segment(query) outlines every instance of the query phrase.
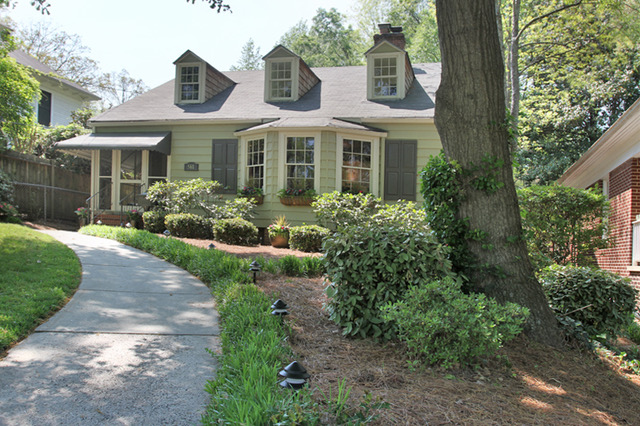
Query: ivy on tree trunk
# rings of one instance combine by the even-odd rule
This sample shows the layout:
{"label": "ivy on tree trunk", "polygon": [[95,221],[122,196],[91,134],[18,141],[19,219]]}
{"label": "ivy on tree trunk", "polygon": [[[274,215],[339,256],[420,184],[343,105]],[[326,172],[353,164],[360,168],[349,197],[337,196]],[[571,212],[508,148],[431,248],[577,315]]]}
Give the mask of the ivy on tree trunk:
{"label": "ivy on tree trunk", "polygon": [[478,265],[469,272],[472,285],[478,290],[502,302],[509,301],[528,307],[532,313],[525,332],[534,340],[557,346],[561,341],[557,322],[535,277],[533,268],[528,258],[522,231],[509,147],[510,131],[506,116],[504,66],[498,30],[495,0],[436,0],[436,8],[442,63],[441,83],[436,95],[435,121],[447,158],[458,162],[463,170],[462,189],[464,196],[459,209],[460,216],[467,218],[471,232],[476,237],[467,241]]}

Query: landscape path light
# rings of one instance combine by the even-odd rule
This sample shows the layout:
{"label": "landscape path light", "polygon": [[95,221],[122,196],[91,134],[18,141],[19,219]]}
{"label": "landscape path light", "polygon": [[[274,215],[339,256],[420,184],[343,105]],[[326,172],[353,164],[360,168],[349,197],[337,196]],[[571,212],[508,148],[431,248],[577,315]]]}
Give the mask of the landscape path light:
{"label": "landscape path light", "polygon": [[281,371],[280,370],[279,375],[286,378],[280,384],[283,388],[287,388],[291,389],[298,390],[305,386],[310,376],[305,368],[296,361],[294,361],[286,367]]}
{"label": "landscape path light", "polygon": [[261,267],[259,263],[258,262],[254,260],[250,265],[250,267],[249,271],[253,273],[253,280],[254,286],[257,282],[257,274],[261,271]]}
{"label": "landscape path light", "polygon": [[283,301],[281,299],[277,299],[271,306],[272,311],[271,314],[277,316],[278,316],[283,320],[283,316],[289,315],[288,309],[288,305]]}
{"label": "landscape path light", "polygon": [[102,225],[104,223],[100,220],[99,220],[95,223],[98,225]]}
{"label": "landscape path light", "polygon": [[212,243],[211,243],[208,245],[208,249],[215,249],[215,245]]}
{"label": "landscape path light", "polygon": [[168,238],[170,235],[171,234],[169,230],[166,230],[163,232],[164,236]]}

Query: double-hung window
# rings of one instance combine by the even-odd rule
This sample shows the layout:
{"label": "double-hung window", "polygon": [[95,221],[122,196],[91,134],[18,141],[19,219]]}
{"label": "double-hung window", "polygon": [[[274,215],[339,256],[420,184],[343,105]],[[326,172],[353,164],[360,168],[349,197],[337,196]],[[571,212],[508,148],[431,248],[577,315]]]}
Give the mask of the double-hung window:
{"label": "double-hung window", "polygon": [[264,170],[265,148],[265,143],[264,139],[247,140],[247,149],[246,154],[247,154],[245,186],[262,189],[264,190]]}
{"label": "double-hung window", "polygon": [[309,137],[300,136],[296,137],[286,137],[285,168],[286,171],[285,184],[286,189],[307,190],[315,188],[315,157],[316,141],[314,137]]}
{"label": "double-hung window", "polygon": [[270,78],[269,95],[269,99],[288,99],[292,98],[293,82],[292,65],[292,61],[274,61],[270,63],[270,67],[269,80]]}
{"label": "double-hung window", "polygon": [[198,102],[200,99],[200,74],[201,74],[199,65],[180,65],[178,74],[179,82],[178,86],[179,94],[179,102]]}
{"label": "double-hung window", "polygon": [[371,191],[372,161],[372,142],[345,138],[342,142],[342,166],[341,191],[351,193],[367,193]]}
{"label": "double-hung window", "polygon": [[380,58],[375,58],[373,70],[374,75],[373,80],[374,97],[395,97],[398,93],[398,74],[397,59],[394,57],[384,57]]}

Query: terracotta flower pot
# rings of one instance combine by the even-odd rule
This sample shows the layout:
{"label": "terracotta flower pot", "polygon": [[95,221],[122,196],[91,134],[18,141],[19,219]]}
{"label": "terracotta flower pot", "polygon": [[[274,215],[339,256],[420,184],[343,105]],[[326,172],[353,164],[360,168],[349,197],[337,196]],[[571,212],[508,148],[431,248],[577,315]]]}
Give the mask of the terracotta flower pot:
{"label": "terracotta flower pot", "polygon": [[271,245],[276,248],[287,248],[288,246],[288,237],[280,235],[275,235],[277,236],[270,237]]}

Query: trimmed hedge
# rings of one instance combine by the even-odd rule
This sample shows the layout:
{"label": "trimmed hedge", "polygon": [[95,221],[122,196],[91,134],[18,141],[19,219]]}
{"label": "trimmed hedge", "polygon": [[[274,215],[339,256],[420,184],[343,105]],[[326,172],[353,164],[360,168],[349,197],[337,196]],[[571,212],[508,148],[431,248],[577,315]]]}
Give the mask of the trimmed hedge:
{"label": "trimmed hedge", "polygon": [[316,225],[306,225],[304,226],[299,226],[290,228],[289,233],[289,243],[291,249],[298,250],[305,252],[321,252],[323,242],[330,234],[329,229]]}
{"label": "trimmed hedge", "polygon": [[143,218],[144,230],[153,233],[162,233],[166,229],[164,221],[167,213],[163,211],[152,210],[154,211],[147,211],[143,212],[142,216]]}
{"label": "trimmed hedge", "polygon": [[235,218],[233,219],[222,219],[215,222],[213,226],[214,239],[223,243],[235,245],[250,246],[256,245],[258,241],[258,228],[250,222],[243,219]]}
{"label": "trimmed hedge", "polygon": [[179,214],[170,214],[165,217],[165,227],[170,231],[173,236],[184,238],[188,238],[209,239],[213,238],[212,225],[212,219],[189,213],[181,213]]}

